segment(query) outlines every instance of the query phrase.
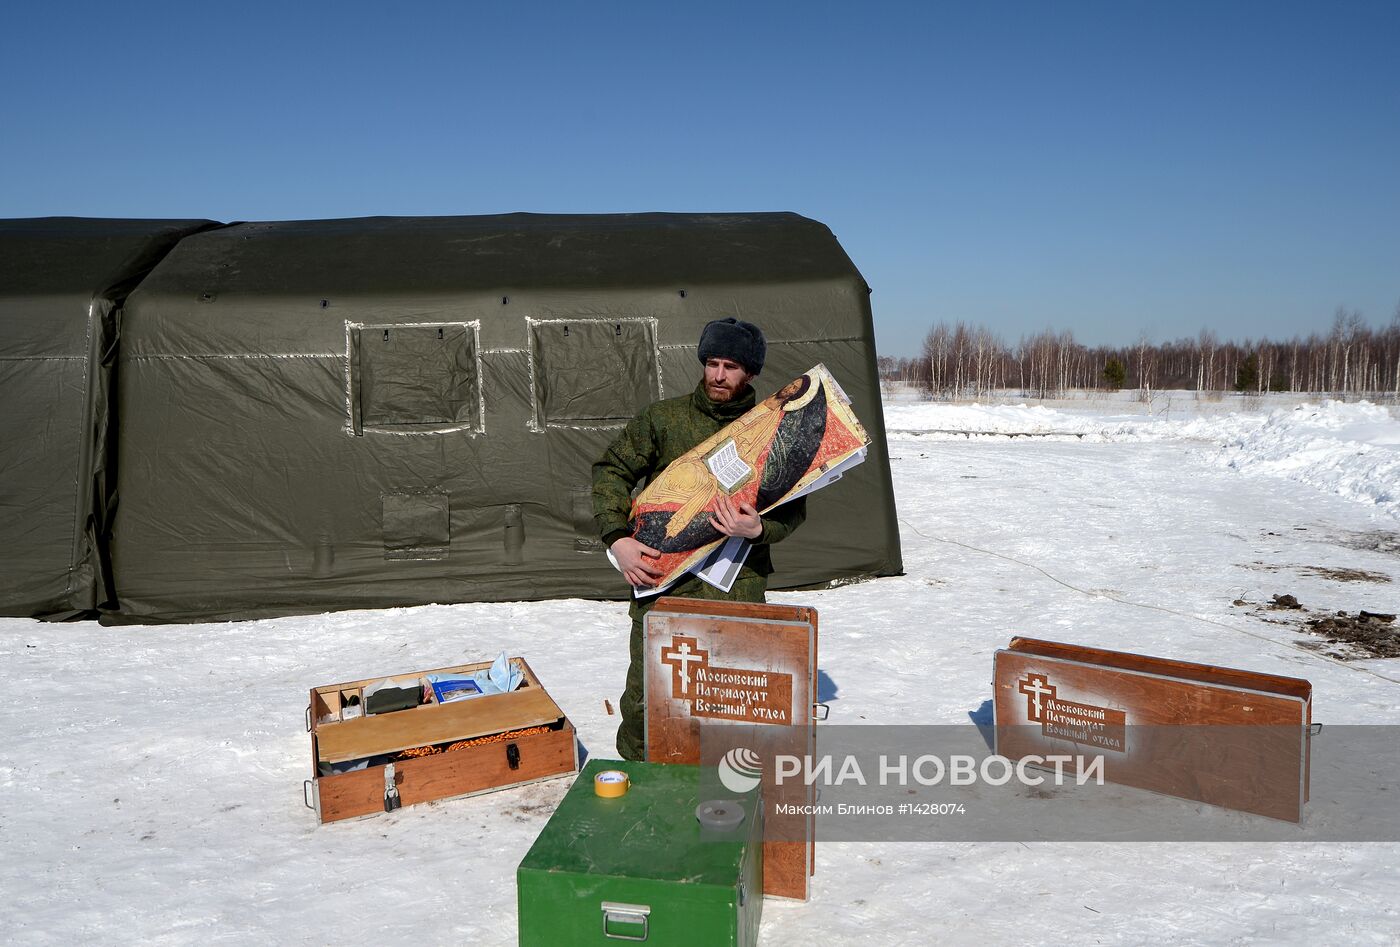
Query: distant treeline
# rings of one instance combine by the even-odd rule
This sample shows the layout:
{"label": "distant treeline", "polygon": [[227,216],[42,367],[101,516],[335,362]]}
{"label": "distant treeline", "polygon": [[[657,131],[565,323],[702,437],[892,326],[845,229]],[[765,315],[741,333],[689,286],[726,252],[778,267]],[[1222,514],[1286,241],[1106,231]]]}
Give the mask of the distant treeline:
{"label": "distant treeline", "polygon": [[1076,341],[1070,331],[1049,330],[1022,338],[1012,347],[988,329],[963,323],[934,325],[925,338],[918,358],[880,357],[881,377],[914,385],[936,398],[976,398],[994,390],[1019,389],[1025,397],[1053,397],[1071,389],[1178,389],[1256,393],[1275,391],[1400,398],[1400,306],[1389,326],[1380,330],[1367,325],[1359,312],[1337,309],[1330,332],[1285,340],[1220,341],[1209,329],[1195,337],[1155,344],[1146,338],[1126,347],[1089,347]]}

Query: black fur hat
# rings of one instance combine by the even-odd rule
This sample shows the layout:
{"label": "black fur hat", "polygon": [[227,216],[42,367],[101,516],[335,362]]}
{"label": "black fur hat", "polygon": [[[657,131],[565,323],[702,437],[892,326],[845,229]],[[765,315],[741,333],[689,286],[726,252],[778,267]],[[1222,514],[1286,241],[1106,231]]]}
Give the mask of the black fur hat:
{"label": "black fur hat", "polygon": [[766,356],[766,340],[762,331],[755,325],[731,317],[709,322],[703,329],[698,348],[699,361],[703,364],[711,357],[728,358],[740,364],[752,375],[757,375],[761,372]]}

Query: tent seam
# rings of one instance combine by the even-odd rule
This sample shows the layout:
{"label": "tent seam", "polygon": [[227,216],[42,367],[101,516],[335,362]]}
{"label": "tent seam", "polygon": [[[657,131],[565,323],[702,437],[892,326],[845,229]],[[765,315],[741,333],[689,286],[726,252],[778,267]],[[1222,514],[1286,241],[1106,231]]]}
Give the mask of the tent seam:
{"label": "tent seam", "polygon": [[[74,579],[81,550],[80,532],[79,528],[81,518],[83,473],[82,469],[75,469],[73,482],[72,519],[72,533],[63,599],[65,606],[71,603]],[[83,435],[85,440],[91,436],[91,426],[93,422],[91,401],[94,371],[92,353],[96,299],[93,295],[89,298],[88,315],[85,337],[85,349],[89,354],[84,360],[88,365],[88,370],[84,372],[83,393]]]}
{"label": "tent seam", "polygon": [[157,361],[162,360],[263,359],[342,358],[346,357],[345,353],[335,352],[331,353],[200,353],[178,354],[156,353],[126,355],[124,361]]}
{"label": "tent seam", "polygon": [[[861,336],[834,336],[822,338],[784,339],[780,340],[766,339],[769,346],[778,345],[801,344],[823,344],[833,342],[860,342],[865,341]],[[664,350],[694,349],[698,346],[694,343],[673,343],[658,346]]]}
{"label": "tent seam", "polygon": [[[201,360],[274,359],[350,358],[345,352],[311,353],[188,353],[184,354],[158,353],[133,354],[124,356],[124,361]],[[479,355],[520,354],[527,354],[524,349],[513,348],[495,349],[478,348]],[[78,356],[44,357],[83,360]],[[422,324],[405,324],[414,328]],[[13,360],[25,360],[17,358]]]}

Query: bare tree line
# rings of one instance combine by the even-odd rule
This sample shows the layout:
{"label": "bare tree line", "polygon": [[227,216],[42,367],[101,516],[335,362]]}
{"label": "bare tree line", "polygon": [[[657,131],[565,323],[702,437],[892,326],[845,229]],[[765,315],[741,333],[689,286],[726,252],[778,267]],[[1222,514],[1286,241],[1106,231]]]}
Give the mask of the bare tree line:
{"label": "bare tree line", "polygon": [[1195,337],[1154,344],[1145,335],[1130,347],[1087,346],[1074,340],[1072,332],[1049,329],[1007,345],[998,335],[980,326],[936,324],[925,337],[920,356],[913,358],[880,357],[881,377],[914,385],[936,399],[980,398],[996,390],[1018,389],[1023,397],[1051,398],[1071,389],[1178,389],[1262,393],[1268,391],[1328,393],[1338,397],[1364,397],[1400,400],[1400,309],[1398,305],[1390,325],[1380,330],[1367,325],[1359,311],[1337,308],[1330,331],[1282,341],[1267,339],[1222,342],[1211,330],[1203,330]]}

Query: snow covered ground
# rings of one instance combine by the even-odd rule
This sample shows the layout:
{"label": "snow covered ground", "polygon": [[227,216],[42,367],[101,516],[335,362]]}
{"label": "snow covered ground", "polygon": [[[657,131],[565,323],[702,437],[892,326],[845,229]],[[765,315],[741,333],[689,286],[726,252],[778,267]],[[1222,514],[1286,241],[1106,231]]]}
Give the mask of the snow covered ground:
{"label": "snow covered ground", "polygon": [[[219,625],[108,628],[0,619],[0,660],[8,687],[0,712],[0,939],[16,943],[370,943],[389,938],[423,944],[507,944],[515,942],[515,868],[567,787],[566,779],[321,827],[301,799],[311,760],[302,714],[310,685],[493,657],[501,649],[524,656],[573,720],[590,755],[611,757],[615,720],[603,707],[621,691],[626,663],[624,604],[559,601],[363,611]],[[1022,634],[1308,678],[1314,684],[1314,719],[1330,724],[1400,724],[1400,658],[1341,661],[1307,647],[1298,625],[1269,622],[1257,607],[1279,592],[1293,594],[1314,613],[1400,610],[1400,424],[1391,408],[1330,403],[1200,406],[1185,395],[1165,413],[1128,402],[986,407],[891,402],[886,408],[907,575],[827,591],[774,594],[774,600],[817,606],[833,723],[963,723],[989,699],[992,652]],[[1395,875],[1400,843],[1080,843],[828,843],[820,846],[811,902],[765,905],[763,943],[922,944],[1204,943],[1394,944],[1400,941]],[[812,500],[812,516],[839,497],[839,485]],[[1052,434],[1044,437],[965,436],[962,431]]]}

